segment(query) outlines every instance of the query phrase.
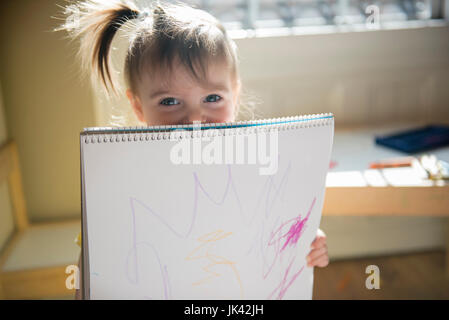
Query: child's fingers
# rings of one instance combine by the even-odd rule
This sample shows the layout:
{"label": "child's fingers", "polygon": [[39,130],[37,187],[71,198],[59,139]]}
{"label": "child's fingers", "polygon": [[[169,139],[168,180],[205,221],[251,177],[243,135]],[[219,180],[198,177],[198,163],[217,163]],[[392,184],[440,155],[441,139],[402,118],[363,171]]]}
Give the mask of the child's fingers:
{"label": "child's fingers", "polygon": [[317,232],[316,236],[313,242],[312,242],[311,246],[316,247],[316,246],[320,246],[321,244],[326,242],[326,234],[320,229],[318,229]]}
{"label": "child's fingers", "polygon": [[326,245],[326,239],[325,237],[317,236],[313,242],[311,244],[311,248],[317,249]]}
{"label": "child's fingers", "polygon": [[327,255],[327,248],[325,247],[324,247],[317,249],[313,250],[309,253],[307,257],[307,261],[310,262],[323,255]]}
{"label": "child's fingers", "polygon": [[329,261],[328,253],[327,251],[326,236],[322,230],[318,229],[316,238],[314,240],[311,244],[312,249],[307,258],[307,266],[313,266],[324,267],[328,265]]}
{"label": "child's fingers", "polygon": [[315,266],[320,267],[326,267],[329,263],[329,258],[327,254],[325,255],[323,255],[315,259],[309,263],[308,264],[309,267]]}

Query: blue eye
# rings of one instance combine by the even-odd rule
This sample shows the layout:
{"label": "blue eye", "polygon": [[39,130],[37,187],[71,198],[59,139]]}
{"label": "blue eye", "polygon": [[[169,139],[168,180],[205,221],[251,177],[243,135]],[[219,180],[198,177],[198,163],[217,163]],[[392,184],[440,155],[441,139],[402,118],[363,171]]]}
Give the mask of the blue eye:
{"label": "blue eye", "polygon": [[207,96],[205,100],[205,102],[216,102],[222,99],[221,97],[215,94],[214,94]]}
{"label": "blue eye", "polygon": [[175,105],[179,104],[179,101],[177,99],[173,98],[167,98],[163,99],[160,103],[160,104],[168,106]]}

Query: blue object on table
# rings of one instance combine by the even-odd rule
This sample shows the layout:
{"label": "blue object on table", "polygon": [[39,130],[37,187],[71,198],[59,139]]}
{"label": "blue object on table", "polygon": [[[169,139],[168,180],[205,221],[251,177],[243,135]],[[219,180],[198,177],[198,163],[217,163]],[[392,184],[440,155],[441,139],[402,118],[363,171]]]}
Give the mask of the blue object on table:
{"label": "blue object on table", "polygon": [[376,144],[381,145],[407,153],[416,153],[444,146],[449,145],[449,126],[431,125],[416,129],[409,130],[386,136],[376,138],[375,140]]}

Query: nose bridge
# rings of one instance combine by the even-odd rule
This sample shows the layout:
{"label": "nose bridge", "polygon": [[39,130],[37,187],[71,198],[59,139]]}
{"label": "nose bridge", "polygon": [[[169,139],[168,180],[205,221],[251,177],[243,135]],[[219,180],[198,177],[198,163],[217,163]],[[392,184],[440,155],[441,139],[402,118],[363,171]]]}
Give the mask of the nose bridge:
{"label": "nose bridge", "polygon": [[201,123],[204,119],[204,111],[203,111],[200,103],[198,103],[194,105],[189,106],[188,113],[187,117],[189,122],[200,121]]}

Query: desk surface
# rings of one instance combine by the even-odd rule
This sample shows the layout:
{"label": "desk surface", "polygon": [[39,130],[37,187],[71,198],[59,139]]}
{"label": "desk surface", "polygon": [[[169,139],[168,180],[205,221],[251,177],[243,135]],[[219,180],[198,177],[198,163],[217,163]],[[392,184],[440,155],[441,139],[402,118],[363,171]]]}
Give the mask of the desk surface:
{"label": "desk surface", "polygon": [[[329,171],[327,186],[337,187],[340,186],[385,186],[389,185],[396,186],[432,186],[436,184],[432,181],[424,180],[411,168],[399,168],[379,170],[369,169],[369,163],[384,159],[408,156],[407,154],[375,144],[375,136],[398,132],[398,131],[416,127],[416,125],[406,125],[375,127],[370,127],[350,129],[336,129],[334,139],[332,155],[331,159],[336,162],[336,166]],[[449,146],[427,152],[423,152],[412,155],[417,156],[428,153],[435,154],[437,158],[449,162]],[[382,177],[385,181],[381,181]]]}
{"label": "desk surface", "polygon": [[[422,125],[423,124],[405,124],[392,126],[377,126],[358,128],[336,128],[331,160],[336,162],[336,166],[328,171],[326,183],[326,196],[323,214],[330,215],[449,215],[449,182],[425,180],[413,168],[400,168],[377,170],[368,168],[371,162],[388,158],[406,156],[406,154],[384,147],[375,144],[375,136],[388,134]],[[449,161],[449,146],[426,152],[434,154],[440,159]],[[413,156],[418,156],[425,153],[420,153]]]}

